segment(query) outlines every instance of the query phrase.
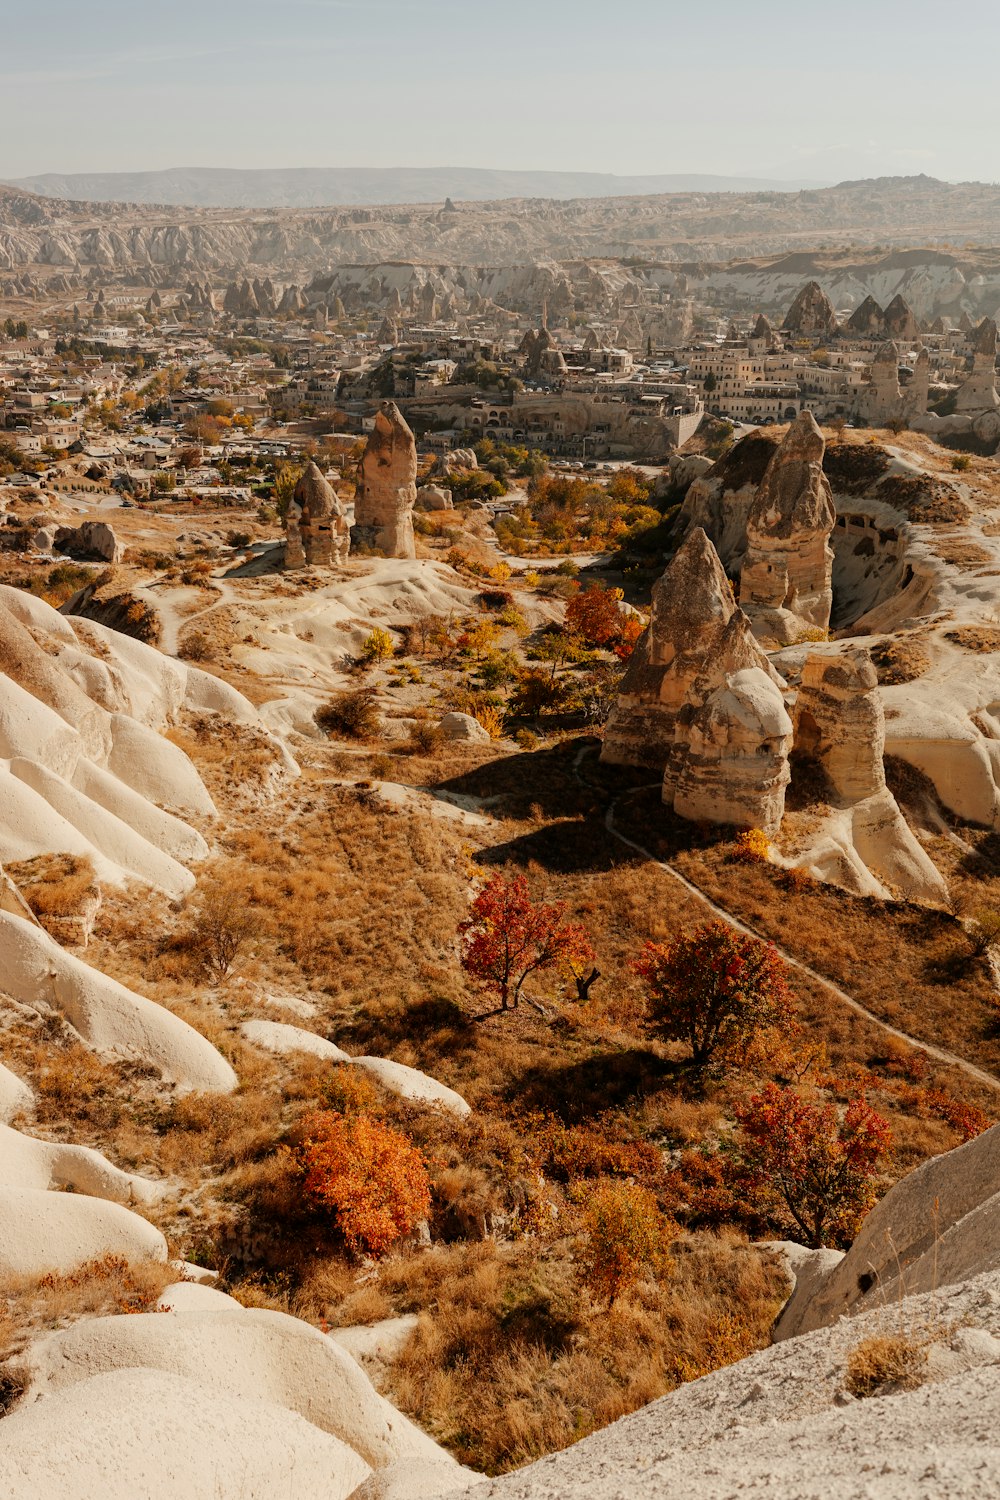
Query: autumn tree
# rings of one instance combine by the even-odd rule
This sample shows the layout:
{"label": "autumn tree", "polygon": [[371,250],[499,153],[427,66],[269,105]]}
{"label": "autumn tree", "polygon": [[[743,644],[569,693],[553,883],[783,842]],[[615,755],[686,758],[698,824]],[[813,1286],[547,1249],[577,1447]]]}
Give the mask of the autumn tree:
{"label": "autumn tree", "polygon": [[497,996],[502,1010],[518,1007],[523,986],[530,975],[571,963],[579,967],[592,960],[594,956],[582,924],[563,921],[567,903],[534,903],[525,877],[520,875],[508,879],[498,873],[491,877],[472,903],[469,917],[459,925],[462,948],[461,960],[464,970],[480,985]]}
{"label": "autumn tree", "polygon": [[667,944],[648,942],[632,966],[644,983],[654,1020],[665,1037],[685,1043],[697,1068],[719,1057],[735,1058],[755,1036],[767,1029],[788,1030],[792,1027],[791,998],[785,976],[785,964],[772,944],[740,932],[723,921],[714,921]]}
{"label": "autumn tree", "polygon": [[583,1245],[580,1254],[586,1280],[593,1290],[613,1304],[620,1295],[644,1275],[655,1275],[667,1266],[666,1251],[677,1233],[677,1225],[662,1212],[653,1193],[646,1187],[627,1181],[605,1179],[582,1194]]}
{"label": "autumn tree", "polygon": [[623,660],[627,659],[644,628],[642,621],[622,605],[623,593],[620,588],[606,589],[595,583],[586,590],[575,595],[566,606],[565,628],[589,645],[611,650]]}
{"label": "autumn tree", "polygon": [[349,1249],[379,1257],[414,1229],[429,1212],[431,1199],[427,1169],[419,1151],[406,1135],[365,1114],[348,1116],[328,1111],[317,1111],[303,1120],[302,1137],[294,1152],[305,1195],[315,1207],[329,1213]]}
{"label": "autumn tree", "polygon": [[852,1098],[841,1112],[833,1102],[810,1102],[796,1090],[771,1083],[736,1112],[739,1130],[735,1145],[735,1174],[741,1190],[754,1206],[779,1222],[791,1220],[796,1232],[811,1248],[849,1243],[877,1197],[876,1178],[892,1146],[889,1124],[860,1094]]}

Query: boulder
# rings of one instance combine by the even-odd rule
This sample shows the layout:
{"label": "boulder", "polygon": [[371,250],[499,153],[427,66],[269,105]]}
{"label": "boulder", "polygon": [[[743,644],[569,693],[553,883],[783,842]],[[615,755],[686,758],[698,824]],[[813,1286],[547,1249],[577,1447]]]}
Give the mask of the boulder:
{"label": "boulder", "polygon": [[458,712],[450,712],[443,717],[439,725],[442,736],[449,741],[477,743],[486,744],[491,743],[491,737],[488,732],[473,716]]}
{"label": "boulder", "polygon": [[437,485],[424,485],[417,490],[416,499],[416,508],[425,511],[433,511],[453,508],[453,501],[451,491]]}
{"label": "boulder", "polygon": [[80,559],[102,560],[113,564],[121,562],[124,556],[124,546],[118,540],[111,526],[102,521],[86,521],[78,527],[61,526],[56,529],[53,544],[55,550]]}

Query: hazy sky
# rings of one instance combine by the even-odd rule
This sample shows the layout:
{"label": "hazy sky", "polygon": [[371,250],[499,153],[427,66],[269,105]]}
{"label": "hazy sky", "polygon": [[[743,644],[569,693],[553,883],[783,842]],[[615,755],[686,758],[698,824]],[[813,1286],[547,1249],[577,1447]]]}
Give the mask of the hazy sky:
{"label": "hazy sky", "polygon": [[479,166],[635,173],[694,172],[825,179],[923,171],[946,178],[1000,179],[1000,95],[995,79],[1000,10],[997,0],[967,0],[955,11],[937,0],[842,0],[822,6],[801,0],[441,0],[89,0],[0,0],[0,180],[46,171],[131,170],[175,166]]}

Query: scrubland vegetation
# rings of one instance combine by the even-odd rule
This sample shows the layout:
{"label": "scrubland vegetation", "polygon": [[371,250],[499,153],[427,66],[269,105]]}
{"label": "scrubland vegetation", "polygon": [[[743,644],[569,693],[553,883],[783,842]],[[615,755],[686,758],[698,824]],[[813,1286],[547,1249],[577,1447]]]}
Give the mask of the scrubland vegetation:
{"label": "scrubland vegetation", "polygon": [[[233,1059],[242,1083],[234,1096],[165,1096],[139,1068],[102,1062],[49,1027],[13,1044],[12,1062],[40,1091],[39,1126],[101,1147],[125,1168],[174,1177],[179,1190],[151,1213],[176,1253],[223,1269],[223,1287],[248,1305],[285,1309],[327,1328],[417,1312],[417,1331],[385,1375],[387,1393],[469,1465],[495,1473],[562,1446],[678,1384],[761,1346],[786,1288],[781,1266],[749,1240],[770,1235],[843,1245],[872,1199],[913,1164],[985,1128],[991,1096],[852,1013],[777,957],[770,937],[849,987],[871,1009],[974,1056],[990,1050],[991,992],[974,939],[943,914],[884,908],[781,874],[749,839],[708,838],[674,824],[627,773],[599,767],[587,732],[546,729],[546,745],[520,752],[466,744],[392,745],[339,728],[303,756],[303,776],[252,819],[233,817],[191,898],[177,905],[106,891],[87,958],[192,1021]],[[271,1059],[240,1040],[238,1022],[264,1013],[320,1033],[354,1056],[376,1054],[419,1068],[463,1094],[474,1111],[464,1120],[398,1098],[365,1073],[302,1054]],[[159,1287],[134,1286],[115,1268],[87,1268],[78,1286],[33,1288],[7,1346],[17,1348],[31,1324],[153,1302]],[[238,807],[255,764],[247,742],[241,767],[196,726],[182,735],[222,807]],[[739,940],[661,868],[617,840],[604,819],[613,801],[618,825],[747,919],[762,938]],[[483,808],[475,828],[384,803],[371,788],[378,772]],[[934,979],[934,963],[956,963],[957,990]],[[72,904],[80,871],[50,882]]]}

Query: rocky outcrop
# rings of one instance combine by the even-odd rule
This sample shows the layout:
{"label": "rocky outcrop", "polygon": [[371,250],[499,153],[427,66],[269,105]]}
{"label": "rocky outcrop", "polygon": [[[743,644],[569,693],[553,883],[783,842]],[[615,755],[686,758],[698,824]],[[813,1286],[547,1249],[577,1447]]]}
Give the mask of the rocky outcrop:
{"label": "rocky outcrop", "polygon": [[837,655],[811,652],[803,665],[799,692],[795,704],[795,749],[822,765],[834,796],[845,803],[856,802],[885,788],[883,758],[884,742],[884,716],[877,676],[868,651],[859,647],[850,647]]}
{"label": "rocky outcrop", "polygon": [[886,308],[884,314],[884,328],[887,336],[905,344],[911,343],[919,337],[920,329],[917,321],[911,309],[900,292],[892,300]]}
{"label": "rocky outcrop", "polygon": [[349,553],[350,529],[336,493],[313,461],[309,461],[295,488],[285,518],[285,567],[291,569],[330,565],[344,561]]}
{"label": "rocky outcrop", "polygon": [[735,608],[732,590],[713,545],[700,527],[693,528],[653,589],[650,624],[630,657],[617,701],[607,723],[601,757],[604,762],[653,768],[662,774],[674,751],[677,718],[688,699],[688,693],[712,652],[717,648]]}
{"label": "rocky outcrop", "polygon": [[417,491],[415,504],[417,509],[425,511],[433,511],[453,508],[453,501],[451,491],[438,485],[422,485]]}
{"label": "rocky outcrop", "polygon": [[868,295],[852,313],[845,326],[845,331],[862,338],[881,337],[885,330],[885,317],[882,309],[873,296]]}
{"label": "rocky outcrop", "polygon": [[927,348],[921,345],[913,366],[913,375],[903,394],[903,404],[907,417],[919,416],[926,413],[929,399],[930,379],[930,356]]}
{"label": "rocky outcrop", "polygon": [[813,280],[802,287],[794,299],[782,324],[784,330],[791,333],[826,337],[837,330],[836,313],[830,300],[817,282]]}
{"label": "rocky outcrop", "polygon": [[80,559],[100,560],[112,563],[120,563],[124,556],[124,547],[118,540],[111,526],[104,522],[87,521],[76,527],[59,526],[55,531],[52,545],[55,550]]}
{"label": "rocky outcrop", "polygon": [[918,902],[940,904],[948,898],[945,882],[909,827],[886,783],[884,769],[885,719],[877,675],[867,649],[852,646],[839,653],[813,651],[805,661],[794,709],[795,752],[818,763],[825,773],[832,812],[813,837],[813,844],[798,863],[820,878],[829,879],[861,893],[884,896],[896,893]]}
{"label": "rocky outcrop", "polygon": [[934,1291],[1000,1266],[1000,1126],[996,1126],[966,1144],[926,1162],[897,1183],[867,1216],[849,1252],[802,1296],[792,1295],[775,1327],[775,1338],[782,1341],[874,1307],[894,1307],[902,1296]]}
{"label": "rocky outcrop", "polygon": [[740,601],[758,632],[784,643],[791,643],[810,630],[828,630],[832,603],[832,551],[829,540],[836,517],[830,485],[822,469],[825,441],[810,411],[801,411],[770,461],[747,520],[747,545],[740,580]]}
{"label": "rocky outcrop", "polygon": [[355,550],[373,550],[392,557],[415,558],[412,512],[416,497],[417,454],[413,434],[394,402],[385,401],[376,415],[374,429],[368,440],[359,466],[355,505],[355,524],[352,530],[352,545]]}
{"label": "rocky outcrop", "polygon": [[679,815],[693,821],[760,829],[773,837],[782,822],[793,729],[782,695],[780,682],[754,638],[745,613],[735,610],[704,670],[692,688],[689,703],[679,717],[674,755],[664,774],[663,798]]}

